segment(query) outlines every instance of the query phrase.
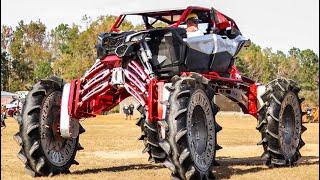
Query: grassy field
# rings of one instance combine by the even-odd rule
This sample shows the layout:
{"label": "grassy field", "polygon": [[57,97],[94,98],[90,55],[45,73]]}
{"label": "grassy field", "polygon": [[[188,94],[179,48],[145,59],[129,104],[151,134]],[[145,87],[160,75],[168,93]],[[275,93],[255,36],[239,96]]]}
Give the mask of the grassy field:
{"label": "grassy field", "polygon": [[[106,116],[100,116],[94,119],[88,119],[82,122],[86,132],[80,136],[80,142],[85,149],[77,154],[76,159],[81,165],[70,167],[71,174],[55,176],[51,178],[37,178],[38,180],[47,179],[53,180],[58,179],[101,179],[126,179],[130,180],[151,179],[170,179],[170,171],[160,165],[148,163],[146,154],[140,153],[143,148],[142,142],[137,140],[141,130],[135,125],[136,119],[126,121],[123,115],[115,114]],[[319,124],[306,124],[308,130],[302,135],[307,145],[302,148],[301,153],[303,157],[299,162],[298,166],[291,168],[284,168],[268,169],[260,159],[262,152],[262,147],[255,144],[260,140],[260,134],[255,130],[256,122],[254,118],[231,113],[224,113],[217,116],[217,120],[223,129],[218,136],[218,142],[224,149],[217,151],[217,159],[221,166],[214,167],[214,173],[217,179],[306,179],[319,179]],[[7,128],[1,131],[1,179],[33,179],[25,174],[22,162],[16,157],[19,147],[12,137],[17,132],[18,126],[16,122],[11,118],[6,120]]]}

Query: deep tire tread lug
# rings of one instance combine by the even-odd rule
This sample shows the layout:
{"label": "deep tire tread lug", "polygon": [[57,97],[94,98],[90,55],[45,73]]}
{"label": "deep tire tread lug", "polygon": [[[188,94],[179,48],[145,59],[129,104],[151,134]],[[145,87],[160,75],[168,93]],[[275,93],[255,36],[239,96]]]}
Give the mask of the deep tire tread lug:
{"label": "deep tire tread lug", "polygon": [[224,148],[219,145],[217,143],[215,147],[217,149],[215,150],[219,150]]}
{"label": "deep tire tread lug", "polygon": [[183,97],[189,97],[191,92],[190,90],[185,90],[180,92],[179,92],[177,96],[177,99],[179,99]]}
{"label": "deep tire tread lug", "polygon": [[138,121],[136,123],[137,126],[141,127],[142,122],[144,118],[140,117],[142,118],[138,118]]}
{"label": "deep tire tread lug", "polygon": [[262,144],[267,143],[267,138],[265,136],[262,140],[257,143],[257,145],[264,145]]}
{"label": "deep tire tread lug", "polygon": [[216,132],[220,132],[222,129],[222,127],[217,123],[215,123],[215,128]]}
{"label": "deep tire tread lug", "polygon": [[16,141],[19,146],[22,146],[23,144],[23,142],[19,132],[17,133],[13,136],[15,141]]}
{"label": "deep tire tread lug", "polygon": [[75,160],[73,160],[72,164],[79,165],[79,164],[80,163]]}
{"label": "deep tire tread lug", "polygon": [[186,177],[187,179],[191,179],[195,174],[196,171],[194,166],[191,166],[186,173]]}
{"label": "deep tire tread lug", "polygon": [[146,122],[144,126],[150,130],[154,132],[158,132],[156,131],[158,130],[152,127],[147,123]]}
{"label": "deep tire tread lug", "polygon": [[31,147],[29,151],[29,155],[32,156],[34,152],[38,149],[39,149],[40,145],[38,141],[35,141]]}
{"label": "deep tire tread lug", "polygon": [[147,143],[155,147],[159,147],[159,144],[157,144],[153,142],[152,142],[149,140],[147,140]]}
{"label": "deep tire tread lug", "polygon": [[39,124],[37,123],[38,124],[34,124],[28,127],[27,132],[28,135],[33,131],[38,128],[39,128]]}
{"label": "deep tire tread lug", "polygon": [[160,143],[159,141],[159,146],[164,150],[167,155],[169,155],[171,153],[171,149],[170,144],[166,141],[161,141]]}
{"label": "deep tire tread lug", "polygon": [[39,113],[41,109],[40,105],[36,105],[31,108],[29,110],[27,114],[30,115],[33,113],[35,112],[33,111],[39,111]]}
{"label": "deep tire tread lug", "polygon": [[82,144],[78,143],[77,148],[77,150],[84,150],[84,148],[80,145]]}
{"label": "deep tire tread lug", "polygon": [[37,96],[42,94],[43,95],[47,94],[46,93],[46,90],[44,89],[39,89],[37,90],[36,90],[32,92],[32,96]]}
{"label": "deep tire tread lug", "polygon": [[271,157],[270,156],[269,152],[265,151],[261,156],[261,157],[263,160],[267,160]]}
{"label": "deep tire tread lug", "polygon": [[187,158],[188,156],[189,158],[190,153],[187,148],[185,148],[180,155],[179,160],[180,164],[182,164]]}
{"label": "deep tire tread lug", "polygon": [[260,130],[263,125],[266,124],[267,124],[267,120],[265,119],[263,119],[258,125],[256,128],[258,130]]}
{"label": "deep tire tread lug", "polygon": [[81,134],[85,132],[86,132],[86,131],[80,123],[79,126],[79,134]]}
{"label": "deep tire tread lug", "polygon": [[25,173],[33,177],[36,177],[37,174],[27,165],[25,165]]}
{"label": "deep tire tread lug", "polygon": [[160,159],[164,159],[166,156],[166,154],[164,152],[158,153],[157,154],[151,151],[151,156],[154,158]]}
{"label": "deep tire tread lug", "polygon": [[299,149],[303,147],[304,145],[305,147],[305,143],[301,138],[299,144]]}
{"label": "deep tire tread lug", "polygon": [[17,156],[18,156],[19,159],[25,164],[27,164],[27,158],[23,150],[24,149],[21,149]]}
{"label": "deep tire tread lug", "polygon": [[176,169],[173,163],[167,160],[165,160],[162,164],[166,167],[171,171],[174,173],[175,171],[176,173]]}
{"label": "deep tire tread lug", "polygon": [[176,134],[175,139],[176,143],[177,142],[185,135],[186,135],[187,131],[186,129],[182,129]]}
{"label": "deep tire tread lug", "polygon": [[145,147],[142,151],[143,154],[150,151],[150,150],[149,146],[145,146]]}
{"label": "deep tire tread lug", "polygon": [[187,108],[185,108],[180,110],[179,110],[175,116],[174,119],[178,120],[179,117],[183,114],[187,112]]}
{"label": "deep tire tread lug", "polygon": [[36,167],[36,171],[39,173],[44,166],[45,165],[45,161],[44,157],[40,157],[37,163]]}
{"label": "deep tire tread lug", "polygon": [[268,147],[267,150],[273,153],[278,155],[282,155],[282,153],[278,150],[273,149],[270,147]]}
{"label": "deep tire tread lug", "polygon": [[279,105],[281,105],[281,102],[276,98],[274,94],[271,94],[270,96],[274,101],[275,102]]}
{"label": "deep tire tread lug", "polygon": [[279,138],[279,136],[270,131],[271,130],[266,129],[266,133],[272,137],[278,140]]}

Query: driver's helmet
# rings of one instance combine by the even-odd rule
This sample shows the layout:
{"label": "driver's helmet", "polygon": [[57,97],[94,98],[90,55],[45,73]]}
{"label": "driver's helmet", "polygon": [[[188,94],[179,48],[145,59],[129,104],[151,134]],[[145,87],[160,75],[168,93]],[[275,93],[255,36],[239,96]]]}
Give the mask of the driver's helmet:
{"label": "driver's helmet", "polygon": [[198,15],[195,13],[191,13],[187,16],[186,21],[186,22],[191,21],[194,23],[199,23]]}

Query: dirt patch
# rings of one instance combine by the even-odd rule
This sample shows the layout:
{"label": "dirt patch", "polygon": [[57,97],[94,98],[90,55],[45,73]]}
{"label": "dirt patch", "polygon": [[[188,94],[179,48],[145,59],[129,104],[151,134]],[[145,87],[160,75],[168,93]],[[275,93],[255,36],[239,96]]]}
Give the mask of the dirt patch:
{"label": "dirt patch", "polygon": [[91,156],[93,158],[92,156],[95,156],[95,158],[115,159],[125,159],[142,158],[147,157],[146,155],[142,154],[142,152],[138,150],[136,151],[104,151],[86,152],[81,153],[86,156]]}
{"label": "dirt patch", "polygon": [[[170,179],[170,171],[158,164],[153,164],[148,162],[148,155],[140,153],[144,147],[143,142],[136,140],[140,135],[140,128],[135,125],[136,120],[125,120],[124,115],[114,115],[102,116],[85,120],[82,124],[87,131],[80,136],[80,142],[84,149],[77,154],[76,159],[81,165],[70,167],[71,174],[65,175],[61,175],[50,178],[37,178],[37,180],[55,180],[78,179],[76,180],[99,179],[135,180],[148,179],[166,180]],[[214,173],[217,179],[261,179],[265,180],[280,179],[319,179],[319,125],[314,123],[305,124],[307,130],[303,135],[303,140],[307,143],[301,150],[302,157],[297,166],[290,168],[278,168],[270,169],[266,167],[260,156],[263,151],[262,147],[255,144],[261,139],[261,135],[256,130],[257,121],[253,117],[240,115],[235,113],[220,113],[217,117],[217,121],[224,129],[218,133],[218,143],[224,148],[216,152],[217,160],[220,166],[214,166]],[[17,131],[18,125],[11,117],[6,120],[7,128],[1,131],[1,179],[33,179],[24,173],[24,164],[16,157],[19,151],[19,147],[12,137]]]}

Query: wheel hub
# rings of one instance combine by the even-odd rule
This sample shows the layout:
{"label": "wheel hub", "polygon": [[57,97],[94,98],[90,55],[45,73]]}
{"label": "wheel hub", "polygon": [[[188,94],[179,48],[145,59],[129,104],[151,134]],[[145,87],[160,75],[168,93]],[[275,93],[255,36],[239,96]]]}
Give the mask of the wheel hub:
{"label": "wheel hub", "polygon": [[281,149],[288,160],[289,159],[295,154],[295,153],[298,147],[300,138],[301,130],[301,115],[299,103],[297,97],[292,93],[288,93],[285,97],[282,103],[280,112],[279,125],[279,138]]}
{"label": "wheel hub", "polygon": [[195,148],[198,154],[202,154],[205,151],[207,144],[206,145],[207,139],[207,133],[206,128],[207,130],[205,119],[205,114],[200,105],[196,106],[192,115],[192,120],[191,118],[192,124],[191,133],[193,137],[192,138],[196,141],[192,141],[195,143]]}
{"label": "wheel hub", "polygon": [[65,139],[61,136],[60,131],[60,108],[61,92],[55,91],[50,94],[44,99],[43,107],[41,111],[41,116],[40,123],[41,125],[40,132],[42,135],[41,142],[42,148],[43,146],[44,153],[48,160],[53,164],[57,166],[62,166],[66,164],[72,156],[74,151],[76,151],[77,139]]}
{"label": "wheel hub", "polygon": [[188,142],[192,158],[195,164],[196,168],[200,171],[204,173],[210,168],[215,155],[215,151],[216,137],[214,120],[210,102],[204,91],[200,89],[198,89],[191,95],[187,111],[187,126]]}

